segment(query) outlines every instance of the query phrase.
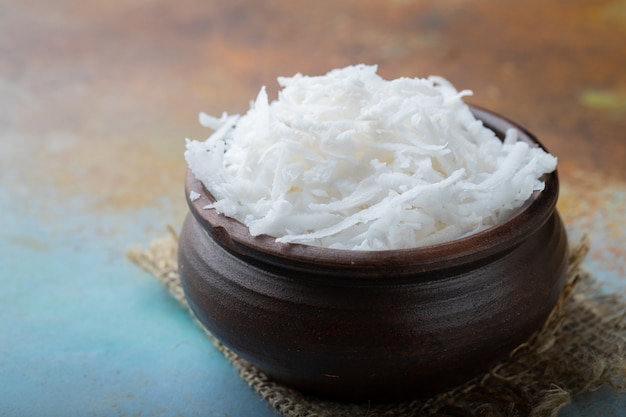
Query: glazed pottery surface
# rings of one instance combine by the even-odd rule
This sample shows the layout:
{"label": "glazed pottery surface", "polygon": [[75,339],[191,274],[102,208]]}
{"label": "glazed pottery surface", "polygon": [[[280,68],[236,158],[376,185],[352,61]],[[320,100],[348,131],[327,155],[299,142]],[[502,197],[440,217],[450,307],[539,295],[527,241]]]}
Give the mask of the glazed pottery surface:
{"label": "glazed pottery surface", "polygon": [[[193,175],[188,171],[185,190],[190,210],[180,235],[179,252],[179,273],[189,304],[205,327],[229,348],[277,381],[305,392],[334,399],[383,401],[423,397],[452,387],[482,373],[525,340],[543,324],[562,291],[567,267],[568,250],[566,234],[555,207],[558,195],[558,178],[556,172],[545,176],[546,189],[535,193],[519,212],[504,223],[474,235],[442,244],[412,249],[384,251],[351,251],[278,243],[268,236],[252,237],[244,225],[204,207],[214,199]],[[505,119],[487,111],[473,108],[474,114],[501,137],[508,127],[517,127],[522,140],[541,146],[532,135]],[[189,197],[192,190],[201,196],[192,201]]]}

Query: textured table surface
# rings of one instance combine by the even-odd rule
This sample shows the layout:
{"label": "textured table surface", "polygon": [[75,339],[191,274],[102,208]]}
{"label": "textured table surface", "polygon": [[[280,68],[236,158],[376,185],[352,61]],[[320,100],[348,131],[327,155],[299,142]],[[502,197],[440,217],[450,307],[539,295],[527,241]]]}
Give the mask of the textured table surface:
{"label": "textured table surface", "polygon": [[[607,291],[625,291],[626,183],[626,1],[460,1],[362,0],[303,2],[280,0],[181,1],[133,0],[122,2],[62,0],[0,0],[0,305],[0,416],[275,416],[243,382],[159,284],[124,258],[125,249],[166,233],[166,223],[178,228],[186,211],[183,193],[185,137],[202,139],[210,133],[196,122],[198,111],[244,113],[263,84],[275,98],[278,75],[322,74],[333,68],[358,63],[378,64],[383,77],[443,75],[460,88],[475,91],[467,101],[497,111],[527,127],[559,158],[562,191],[559,207],[573,239],[585,231],[591,235],[592,251],[585,265],[604,282]],[[581,396],[561,413],[565,416],[626,416],[626,396],[607,390]]]}

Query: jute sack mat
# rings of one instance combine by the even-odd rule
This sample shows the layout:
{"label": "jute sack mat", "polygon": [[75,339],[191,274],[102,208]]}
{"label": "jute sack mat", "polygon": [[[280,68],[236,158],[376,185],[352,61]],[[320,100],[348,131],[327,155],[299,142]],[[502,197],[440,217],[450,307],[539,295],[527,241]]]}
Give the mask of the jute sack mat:
{"label": "jute sack mat", "polygon": [[130,249],[127,254],[130,259],[162,282],[177,301],[191,312],[191,316],[206,333],[211,341],[238,370],[242,378],[269,404],[285,417],[375,417],[380,416],[409,417],[464,417],[473,416],[496,417],[531,416],[535,417],[556,416],[561,408],[569,403],[573,395],[595,390],[605,385],[626,390],[626,301],[619,295],[599,291],[599,284],[590,273],[580,266],[590,247],[586,238],[571,248],[569,269],[565,288],[556,306],[543,327],[525,343],[516,348],[508,358],[483,375],[449,391],[430,398],[398,403],[376,404],[372,403],[350,404],[328,401],[307,396],[270,380],[264,374],[223,345],[204,328],[189,309],[181,285],[177,268],[177,236],[171,229],[171,234],[153,242],[148,249]]}

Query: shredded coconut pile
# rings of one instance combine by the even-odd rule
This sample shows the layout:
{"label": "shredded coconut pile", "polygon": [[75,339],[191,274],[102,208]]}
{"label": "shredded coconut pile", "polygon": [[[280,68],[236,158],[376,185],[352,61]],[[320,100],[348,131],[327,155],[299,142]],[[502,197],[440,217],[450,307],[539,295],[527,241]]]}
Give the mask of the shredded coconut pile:
{"label": "shredded coconut pile", "polygon": [[376,250],[411,248],[453,240],[488,228],[506,219],[529,198],[533,191],[545,188],[539,177],[556,169],[556,158],[541,149],[517,140],[517,130],[509,129],[503,142],[473,116],[462,98],[472,91],[458,91],[442,77],[383,79],[378,75],[376,66],[359,65],[334,70],[322,76],[279,77],[280,90],[278,99],[270,103],[264,87],[245,116],[224,114],[219,118],[200,113],[200,124],[215,130],[205,142],[187,140],[186,160],[193,173],[215,197],[216,202],[208,206],[247,225],[252,235],[265,234],[276,237],[278,242],[297,243],[341,249]]}

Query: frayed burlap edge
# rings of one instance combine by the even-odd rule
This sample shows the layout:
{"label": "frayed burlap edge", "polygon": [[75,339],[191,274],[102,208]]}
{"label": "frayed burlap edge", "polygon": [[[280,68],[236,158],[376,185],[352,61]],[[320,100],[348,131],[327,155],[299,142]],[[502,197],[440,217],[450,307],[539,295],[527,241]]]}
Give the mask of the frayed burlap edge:
{"label": "frayed burlap edge", "polygon": [[[497,417],[531,416],[535,417],[556,416],[561,408],[569,403],[573,395],[594,390],[606,385],[625,390],[626,364],[624,357],[626,342],[626,304],[620,296],[599,291],[597,281],[580,266],[589,249],[588,240],[584,237],[579,244],[571,248],[570,261],[566,285],[560,299],[543,327],[531,339],[514,350],[508,358],[485,374],[450,391],[431,398],[391,404],[349,404],[327,401],[307,396],[270,380],[260,371],[231,351],[210,334],[191,313],[198,326],[205,331],[213,343],[238,370],[242,378],[265,400],[280,413],[287,417],[350,417],[354,416],[435,417],[461,417],[474,416]],[[149,249],[130,249],[127,254],[131,260],[161,281],[179,303],[189,309],[179,279],[177,267],[177,237],[172,228],[169,235],[153,241]]]}

